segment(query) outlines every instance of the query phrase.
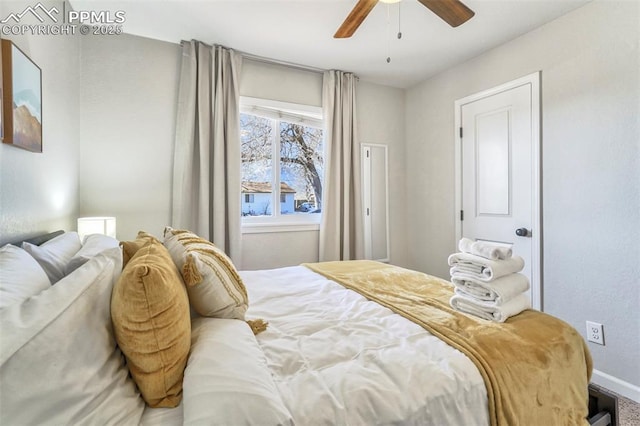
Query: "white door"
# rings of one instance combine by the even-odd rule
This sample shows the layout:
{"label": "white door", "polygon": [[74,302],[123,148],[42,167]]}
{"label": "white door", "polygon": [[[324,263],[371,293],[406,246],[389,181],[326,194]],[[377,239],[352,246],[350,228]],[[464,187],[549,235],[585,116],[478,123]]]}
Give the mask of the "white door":
{"label": "white door", "polygon": [[364,242],[365,258],[389,263],[390,257],[388,183],[388,173],[387,146],[375,144],[362,144],[362,178],[364,225]]}
{"label": "white door", "polygon": [[514,254],[525,259],[525,267],[522,273],[528,276],[531,283],[530,297],[534,308],[541,309],[540,288],[540,265],[539,246],[541,230],[539,224],[539,118],[538,73],[530,76],[458,101],[456,107],[459,118],[458,136],[460,143],[459,163],[460,181],[459,237],[500,243],[511,247]]}

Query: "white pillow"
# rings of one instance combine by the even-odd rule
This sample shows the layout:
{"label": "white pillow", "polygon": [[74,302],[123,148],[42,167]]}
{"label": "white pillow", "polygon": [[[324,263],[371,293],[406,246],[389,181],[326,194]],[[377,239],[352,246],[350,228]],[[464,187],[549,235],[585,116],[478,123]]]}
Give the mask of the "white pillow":
{"label": "white pillow", "polygon": [[16,246],[8,244],[0,249],[0,309],[15,303],[21,302],[29,297],[49,288],[51,285],[49,279],[42,268],[35,259],[24,250]]}
{"label": "white pillow", "polygon": [[251,425],[255,424],[274,425],[293,424],[292,416],[284,404],[274,382],[265,357],[250,327],[242,320],[199,317],[192,322],[192,335],[191,352],[185,371],[183,386],[183,398],[184,424]]}
{"label": "white pillow", "polygon": [[110,248],[119,247],[119,242],[114,238],[100,234],[92,234],[86,236],[82,244],[82,248],[73,256],[66,266],[65,275],[69,274],[104,250]]}
{"label": "white pillow", "polygon": [[22,243],[22,248],[35,258],[45,271],[50,280],[52,285],[61,279],[65,274],[66,266],[75,254],[81,249],[82,245],[79,236],[76,232],[67,232],[39,246],[26,242]]}
{"label": "white pillow", "polygon": [[3,424],[28,425],[45,424],[139,424],[144,408],[144,403],[128,373],[124,360],[114,338],[110,314],[110,302],[112,287],[122,270],[122,255],[119,248],[106,250],[66,277],[57,285],[23,302],[0,310],[0,333],[2,340],[0,347],[0,411]]}

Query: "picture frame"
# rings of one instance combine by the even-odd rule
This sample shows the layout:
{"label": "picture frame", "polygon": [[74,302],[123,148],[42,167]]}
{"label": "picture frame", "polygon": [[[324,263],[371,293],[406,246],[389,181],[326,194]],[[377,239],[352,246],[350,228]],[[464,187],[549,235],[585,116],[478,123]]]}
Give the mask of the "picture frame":
{"label": "picture frame", "polygon": [[[3,79],[2,68],[1,63],[0,64],[0,141],[4,141],[4,112],[3,114],[4,107],[3,84]],[[0,41],[0,62],[2,61],[2,44]]]}
{"label": "picture frame", "polygon": [[42,73],[40,68],[20,49],[12,41],[3,39],[1,43],[2,72],[2,142],[30,151],[41,153],[43,149],[42,126]]}
{"label": "picture frame", "polygon": [[[3,94],[2,85],[0,84],[0,140],[4,141],[4,133],[3,102]],[[2,78],[2,76],[0,72],[0,82],[1,84]]]}

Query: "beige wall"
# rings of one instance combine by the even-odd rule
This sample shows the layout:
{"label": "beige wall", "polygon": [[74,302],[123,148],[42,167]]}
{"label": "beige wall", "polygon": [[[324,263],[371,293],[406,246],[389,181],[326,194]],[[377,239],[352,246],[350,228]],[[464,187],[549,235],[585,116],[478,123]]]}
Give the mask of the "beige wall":
{"label": "beige wall", "polygon": [[402,266],[407,266],[406,217],[407,198],[406,185],[405,125],[404,121],[405,111],[405,94],[403,90],[360,81],[357,96],[358,139],[361,143],[387,145],[388,149],[389,181],[389,220],[390,242],[390,263]]}
{"label": "beige wall", "polygon": [[601,381],[610,375],[623,381],[622,387],[640,396],[640,313],[638,309],[640,265],[635,259],[640,259],[640,126],[640,75],[638,43],[640,37],[639,2],[595,1],[519,38],[432,78],[408,90],[406,106],[407,157],[408,225],[409,262],[411,267],[444,277],[448,276],[447,257],[455,247],[454,220],[454,101],[461,98],[537,71],[542,70],[542,134],[543,300],[544,310],[567,321],[584,335],[586,319],[604,324],[605,346],[589,344],[598,372],[596,379]]}
{"label": "beige wall", "polygon": [[115,216],[117,220],[117,235],[119,239],[133,239],[140,229],[161,237],[164,226],[170,224],[171,182],[177,99],[177,85],[180,62],[180,45],[134,36],[120,35],[111,37],[99,36],[82,38],[82,72],[80,83],[82,90],[81,108],[80,183],[80,211],[83,216]]}
{"label": "beige wall", "polygon": [[[75,229],[79,207],[78,195],[79,104],[80,88],[78,83],[80,74],[80,41],[78,36],[63,36],[51,37],[29,34],[8,37],[42,69],[42,82],[43,153],[34,153],[5,144],[0,144],[0,244],[59,229]],[[24,2],[1,1],[0,17],[12,13],[24,10]],[[45,7],[60,6],[60,1],[42,1]]]}
{"label": "beige wall", "polygon": [[248,59],[244,59],[242,66],[240,89],[241,96],[245,96],[314,106],[322,106],[322,73],[311,71]]}

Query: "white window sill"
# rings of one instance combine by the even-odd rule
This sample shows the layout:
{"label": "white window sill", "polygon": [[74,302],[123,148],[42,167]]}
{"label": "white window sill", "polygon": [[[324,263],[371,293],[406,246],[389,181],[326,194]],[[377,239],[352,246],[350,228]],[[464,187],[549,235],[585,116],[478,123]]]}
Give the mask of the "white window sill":
{"label": "white window sill", "polygon": [[320,227],[320,223],[299,223],[275,222],[269,223],[263,222],[261,223],[243,223],[241,227],[241,233],[244,234],[271,233],[294,232],[319,231]]}

